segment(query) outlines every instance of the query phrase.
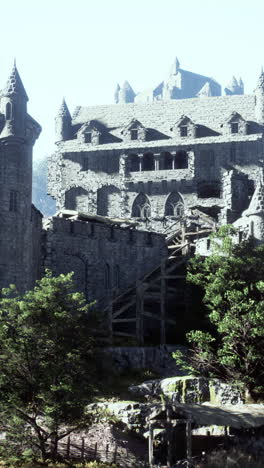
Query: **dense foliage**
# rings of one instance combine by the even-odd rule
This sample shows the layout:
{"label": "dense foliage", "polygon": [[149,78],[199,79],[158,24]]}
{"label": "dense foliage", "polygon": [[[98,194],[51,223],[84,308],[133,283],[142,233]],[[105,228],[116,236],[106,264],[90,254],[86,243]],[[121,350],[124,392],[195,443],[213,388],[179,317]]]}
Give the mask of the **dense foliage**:
{"label": "dense foliage", "polygon": [[[204,290],[204,302],[208,311],[209,331],[199,330],[192,331],[187,334],[187,338],[192,347],[190,358],[189,368],[204,375],[215,376],[231,381],[241,382],[250,393],[263,391],[264,364],[263,357],[264,333],[264,245],[256,246],[251,238],[237,245],[232,243],[232,237],[235,233],[233,226],[225,226],[212,236],[213,253],[205,259],[197,256],[189,263],[188,280]],[[178,352],[175,356],[178,361],[182,360]]]}
{"label": "dense foliage", "polygon": [[[22,449],[24,444],[27,450],[29,446],[26,436],[35,435],[31,442],[37,446],[44,460],[48,455],[49,449],[47,443],[53,441],[53,449],[55,454],[57,441],[82,420],[85,406],[90,401],[95,389],[95,383],[97,379],[94,355],[94,344],[91,330],[89,314],[90,306],[87,306],[83,295],[75,292],[72,274],[53,277],[48,271],[46,276],[41,279],[33,290],[18,296],[14,287],[3,291],[0,303],[0,422],[3,429],[14,435],[23,434]],[[8,442],[11,448],[12,436]]]}

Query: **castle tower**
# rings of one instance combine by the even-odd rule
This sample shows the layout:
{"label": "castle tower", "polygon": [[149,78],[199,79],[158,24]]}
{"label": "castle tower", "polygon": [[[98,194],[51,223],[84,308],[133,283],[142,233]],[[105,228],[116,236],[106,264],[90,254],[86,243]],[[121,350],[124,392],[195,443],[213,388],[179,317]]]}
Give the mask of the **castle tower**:
{"label": "castle tower", "polygon": [[71,115],[67,106],[65,99],[63,97],[62,103],[60,107],[57,115],[55,118],[55,133],[56,141],[63,141],[71,138],[71,124],[72,120]]}
{"label": "castle tower", "polygon": [[255,115],[257,122],[263,125],[264,125],[264,73],[262,68],[260,76],[258,80],[256,89],[255,90]]}
{"label": "castle tower", "polygon": [[121,104],[128,103],[133,103],[135,98],[135,93],[132,88],[128,81],[125,81],[122,86],[123,87],[119,88],[118,95],[119,96],[115,95],[115,99],[117,103]]}
{"label": "castle tower", "polygon": [[243,212],[243,217],[247,217],[249,221],[249,227],[250,235],[258,242],[264,242],[264,190],[263,177],[261,177],[257,185],[249,206],[247,210]]}
{"label": "castle tower", "polygon": [[42,128],[27,113],[27,104],[28,98],[15,64],[14,65],[6,86],[0,96],[0,200],[1,208],[0,239],[0,288],[5,287],[14,282],[21,291],[32,285],[32,204],[32,147]]}

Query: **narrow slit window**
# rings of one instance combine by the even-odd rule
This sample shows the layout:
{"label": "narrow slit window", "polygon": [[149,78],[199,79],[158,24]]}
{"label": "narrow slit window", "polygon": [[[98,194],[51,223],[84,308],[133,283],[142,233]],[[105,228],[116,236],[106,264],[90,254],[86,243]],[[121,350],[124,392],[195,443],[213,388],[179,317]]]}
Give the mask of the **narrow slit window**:
{"label": "narrow slit window", "polygon": [[10,193],[9,210],[9,211],[13,212],[17,212],[18,210],[18,193],[15,191],[11,191]]}

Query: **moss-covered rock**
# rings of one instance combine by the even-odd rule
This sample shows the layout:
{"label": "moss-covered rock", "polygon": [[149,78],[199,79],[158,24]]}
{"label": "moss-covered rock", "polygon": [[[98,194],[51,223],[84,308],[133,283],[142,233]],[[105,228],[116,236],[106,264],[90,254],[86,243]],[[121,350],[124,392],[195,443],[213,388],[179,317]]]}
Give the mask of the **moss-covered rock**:
{"label": "moss-covered rock", "polygon": [[236,386],[228,384],[217,379],[209,379],[202,377],[197,377],[187,375],[189,376],[180,376],[163,379],[158,379],[144,382],[140,385],[136,386],[132,386],[128,389],[136,395],[158,397],[164,397],[173,402],[187,403],[192,404],[199,404],[204,402],[208,402],[221,405],[226,404],[239,404],[243,403],[240,389]]}

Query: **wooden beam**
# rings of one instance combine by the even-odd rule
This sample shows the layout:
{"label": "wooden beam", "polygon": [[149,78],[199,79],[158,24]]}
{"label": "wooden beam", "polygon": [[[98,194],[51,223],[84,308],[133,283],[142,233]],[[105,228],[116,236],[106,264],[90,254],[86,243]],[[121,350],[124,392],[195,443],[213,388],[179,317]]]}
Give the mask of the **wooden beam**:
{"label": "wooden beam", "polygon": [[136,320],[135,316],[134,318],[120,319],[115,319],[114,318],[113,323],[122,323],[135,322]]}
{"label": "wooden beam", "polygon": [[190,419],[188,419],[186,423],[186,449],[187,467],[190,468],[191,468],[192,464],[192,423]]}
{"label": "wooden beam", "polygon": [[149,456],[149,467],[152,468],[154,463],[153,450],[153,427],[150,423],[149,425],[149,442],[148,446]]}
{"label": "wooden beam", "polygon": [[116,331],[113,332],[114,336],[118,336],[129,337],[136,338],[136,335],[131,333],[121,332],[114,332]]}
{"label": "wooden beam", "polygon": [[134,298],[133,300],[123,306],[117,311],[113,313],[113,319],[114,319],[120,315],[133,305],[137,304],[136,303],[136,301]]}
{"label": "wooden beam", "polygon": [[136,288],[136,334],[139,344],[143,344],[144,340],[143,325],[142,315],[144,311],[144,287],[140,281],[137,281]]}
{"label": "wooden beam", "polygon": [[162,260],[161,267],[161,280],[160,301],[160,317],[161,321],[160,338],[160,343],[162,344],[166,344],[166,329],[165,325],[166,307],[166,281],[164,277],[165,277],[166,273],[166,262]]}

